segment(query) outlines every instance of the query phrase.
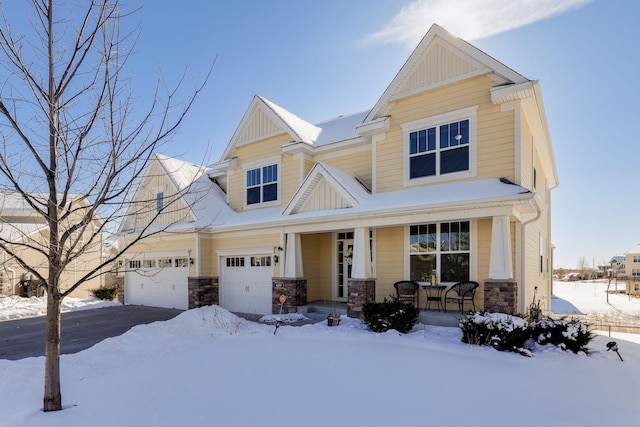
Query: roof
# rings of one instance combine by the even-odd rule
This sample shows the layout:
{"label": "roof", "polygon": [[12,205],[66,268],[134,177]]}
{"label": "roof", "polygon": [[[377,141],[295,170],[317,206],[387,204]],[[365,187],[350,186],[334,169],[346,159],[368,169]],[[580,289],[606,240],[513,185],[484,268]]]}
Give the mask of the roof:
{"label": "roof", "polygon": [[638,244],[626,252],[625,254],[640,254],[640,244]]}
{"label": "roof", "polygon": [[340,177],[357,201],[351,208],[321,210],[299,213],[287,213],[287,206],[251,210],[237,213],[226,204],[226,195],[215,185],[207,193],[207,197],[200,200],[198,210],[205,215],[200,217],[197,223],[186,223],[176,224],[170,227],[170,231],[191,230],[197,228],[205,228],[210,231],[226,231],[239,228],[255,228],[286,224],[304,223],[310,221],[337,221],[343,219],[377,216],[396,215],[400,213],[421,213],[457,209],[463,210],[479,206],[495,206],[499,204],[512,204],[516,202],[528,203],[536,195],[527,189],[504,180],[492,178],[440,184],[413,188],[399,191],[371,194],[367,192],[355,178],[338,169],[324,164],[325,171],[330,171],[331,175]]}

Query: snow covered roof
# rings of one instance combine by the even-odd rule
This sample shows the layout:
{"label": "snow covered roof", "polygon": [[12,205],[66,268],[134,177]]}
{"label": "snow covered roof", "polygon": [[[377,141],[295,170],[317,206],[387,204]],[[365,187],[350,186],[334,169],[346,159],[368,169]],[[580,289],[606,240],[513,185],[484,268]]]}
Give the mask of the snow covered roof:
{"label": "snow covered roof", "polygon": [[640,254],[640,244],[638,244],[626,252],[626,254]]}
{"label": "snow covered roof", "polygon": [[41,223],[12,223],[0,222],[0,239],[10,242],[15,242],[23,239],[47,228],[47,224]]}
{"label": "snow covered roof", "polygon": [[272,102],[260,96],[256,97],[266,104],[290,129],[296,138],[297,141],[304,142],[311,144],[316,140],[321,131],[321,129],[302,119],[292,113]]}
{"label": "snow covered roof", "polygon": [[527,204],[536,196],[525,188],[500,179],[485,179],[448,183],[412,188],[400,191],[369,194],[355,178],[338,169],[327,165],[323,165],[334,176],[339,176],[342,184],[349,188],[357,203],[349,208],[320,210],[298,213],[294,213],[286,207],[277,207],[236,212],[227,205],[225,195],[214,183],[207,192],[205,197],[200,199],[197,209],[202,214],[196,223],[176,224],[169,229],[174,231],[198,228],[205,228],[211,231],[225,231],[241,227],[249,228],[287,224],[314,222],[330,222],[345,219],[443,211],[460,210],[517,203]]}
{"label": "snow covered roof", "polygon": [[356,127],[361,124],[369,112],[369,110],[360,112],[338,117],[315,124],[321,131],[318,137],[314,142],[313,146],[321,146],[333,143],[360,137],[359,133],[357,132]]}

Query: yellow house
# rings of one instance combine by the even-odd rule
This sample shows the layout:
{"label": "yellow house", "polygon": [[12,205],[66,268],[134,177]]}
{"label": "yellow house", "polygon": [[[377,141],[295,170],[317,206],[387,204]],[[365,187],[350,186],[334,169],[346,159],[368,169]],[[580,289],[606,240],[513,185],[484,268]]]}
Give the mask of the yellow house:
{"label": "yellow house", "polygon": [[[42,282],[38,280],[37,273],[47,279],[48,271],[48,264],[45,256],[37,248],[46,251],[48,247],[49,229],[45,219],[28,205],[20,194],[0,194],[0,240],[22,259],[29,268],[23,266],[9,253],[0,248],[0,295],[41,296],[45,293]],[[100,218],[96,219],[85,227],[82,233],[76,233],[72,239],[76,246],[65,248],[69,256],[74,257],[61,276],[61,288],[63,292],[76,284],[78,280],[98,267],[102,261],[102,235],[95,232],[100,226]],[[90,290],[99,287],[102,281],[99,273],[72,291],[69,296],[85,299],[93,297]],[[81,215],[83,207],[89,205],[81,196],[74,196],[72,203],[76,206],[77,216]],[[82,253],[73,253],[83,246]],[[61,231],[64,231],[65,224],[61,224]],[[73,215],[68,223],[74,223]],[[47,195],[43,195],[41,200],[46,200]],[[38,195],[31,195],[37,199]]]}
{"label": "yellow house", "polygon": [[[523,314],[534,299],[540,301],[543,312],[549,312],[551,283],[550,191],[559,184],[539,84],[525,77],[434,24],[371,110],[312,124],[258,95],[253,99],[219,161],[206,169],[157,155],[134,199],[146,213],[160,210],[170,195],[173,208],[158,216],[151,229],[167,228],[131,248],[125,260],[125,302],[183,308],[215,303],[236,312],[267,314],[279,310],[278,295],[287,295],[286,310],[291,311],[317,300],[346,302],[350,316],[358,316],[363,302],[395,294],[393,284],[400,280],[430,281],[432,273],[439,284],[449,285],[466,279],[481,283],[475,297],[476,308]],[[120,234],[125,237],[145,224],[145,214],[131,212],[131,219],[122,223]]]}
{"label": "yellow house", "polygon": [[632,295],[636,297],[640,297],[640,245],[637,245],[625,253],[626,269],[626,278],[627,294]]}

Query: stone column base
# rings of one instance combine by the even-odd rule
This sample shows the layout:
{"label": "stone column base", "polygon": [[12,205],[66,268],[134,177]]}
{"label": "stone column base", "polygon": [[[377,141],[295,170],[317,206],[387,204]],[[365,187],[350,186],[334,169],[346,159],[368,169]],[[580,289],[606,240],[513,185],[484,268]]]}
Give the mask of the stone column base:
{"label": "stone column base", "polygon": [[[307,305],[307,278],[286,278],[274,277],[272,280],[272,313],[275,314],[284,313],[282,314],[296,313],[299,306]],[[286,296],[285,304],[281,304],[280,299],[281,294]]]}
{"label": "stone column base", "polygon": [[114,276],[108,281],[112,282],[109,284],[116,286],[118,290],[117,295],[117,299],[120,303],[125,304],[125,295],[124,280],[124,276]]}
{"label": "stone column base", "polygon": [[211,277],[203,276],[201,277],[188,277],[188,307],[189,309],[212,305],[216,305],[219,304],[219,277]]}
{"label": "stone column base", "polygon": [[350,317],[363,319],[362,307],[365,302],[375,301],[375,291],[376,279],[352,279],[348,279],[348,285],[347,315]]}
{"label": "stone column base", "polygon": [[504,313],[512,315],[518,314],[517,302],[518,300],[518,286],[516,281],[508,279],[504,280],[490,279],[486,279],[484,283],[484,305],[485,311],[489,312]]}

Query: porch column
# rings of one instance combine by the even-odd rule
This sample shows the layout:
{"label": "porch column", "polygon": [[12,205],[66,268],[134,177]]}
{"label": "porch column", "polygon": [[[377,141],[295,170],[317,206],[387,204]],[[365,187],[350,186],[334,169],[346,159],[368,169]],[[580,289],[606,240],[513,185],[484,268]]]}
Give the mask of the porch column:
{"label": "porch column", "polygon": [[493,217],[489,276],[492,279],[513,279],[512,259],[511,248],[510,223],[508,216]]}
{"label": "porch column", "polygon": [[299,278],[304,276],[303,271],[301,239],[299,234],[287,234],[287,238],[285,248],[285,254],[284,277],[289,278]]}
{"label": "porch column", "polygon": [[489,273],[489,278],[484,281],[484,309],[488,312],[497,312],[511,314],[516,314],[517,310],[518,287],[513,274],[511,245],[510,222],[508,215],[493,217]]}
{"label": "porch column", "polygon": [[[287,234],[283,257],[284,261],[283,277],[276,277],[272,278],[272,314],[285,313],[295,313],[298,307],[307,304],[307,281],[303,276],[302,248],[300,234]],[[287,300],[283,303],[280,302],[280,295],[285,295]]]}
{"label": "porch column", "polygon": [[365,228],[358,228],[354,229],[354,247],[352,257],[352,267],[351,278],[360,279],[367,279],[372,277],[371,254],[369,238],[369,228],[363,227]]}
{"label": "porch column", "polygon": [[347,316],[357,318],[363,318],[362,311],[363,303],[371,301],[375,301],[375,279],[372,278],[371,253],[369,234],[369,228],[364,227],[354,229],[354,247],[352,257],[352,265],[351,278],[348,279],[347,292],[348,296],[347,305]]}

